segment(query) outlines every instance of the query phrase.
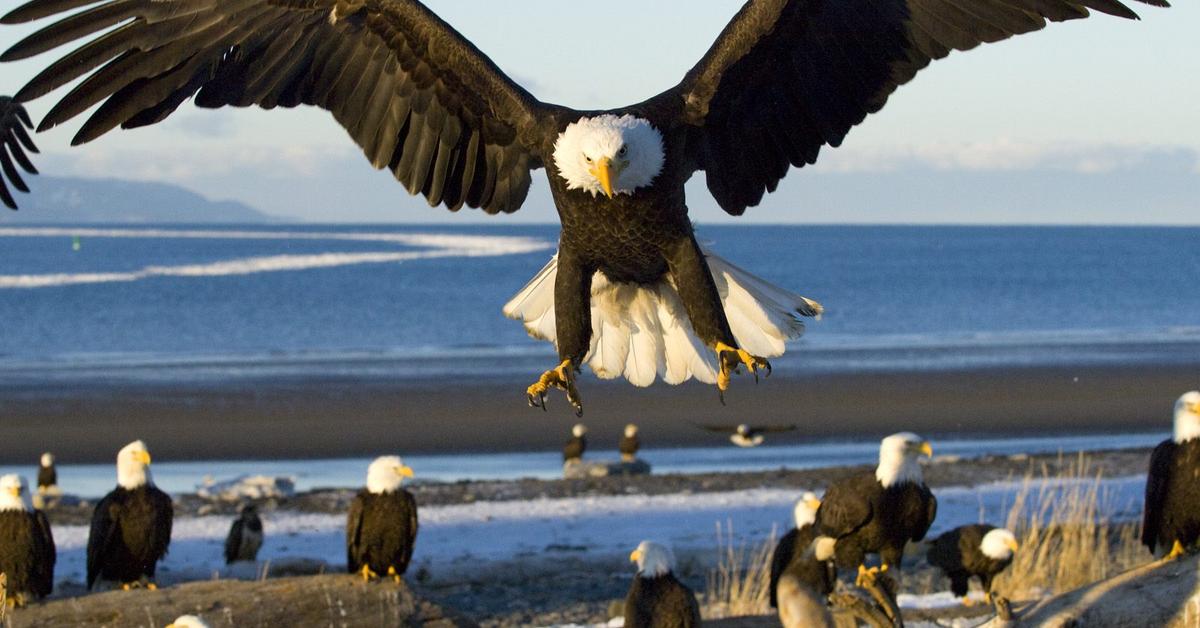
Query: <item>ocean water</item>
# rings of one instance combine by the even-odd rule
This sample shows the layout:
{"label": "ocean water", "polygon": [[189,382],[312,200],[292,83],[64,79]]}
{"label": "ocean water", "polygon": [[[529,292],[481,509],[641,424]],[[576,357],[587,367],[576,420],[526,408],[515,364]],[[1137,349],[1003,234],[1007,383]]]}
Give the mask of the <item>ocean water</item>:
{"label": "ocean water", "polygon": [[[381,373],[400,378],[438,364],[486,377],[498,360],[528,359],[532,372],[553,352],[549,344],[530,340],[519,323],[503,318],[500,306],[540,269],[555,249],[556,226],[244,226],[189,228],[174,225],[102,228],[0,228],[0,376],[7,382],[111,378],[219,378],[282,373]],[[1200,228],[764,226],[699,227],[699,237],[727,259],[771,281],[822,302],[828,311],[776,366],[802,361],[807,369],[936,369],[1039,364],[1200,363]]]}
{"label": "ocean water", "polygon": [[[639,456],[653,465],[654,473],[692,473],[821,468],[857,464],[872,464],[878,461],[879,443],[877,439],[847,439],[782,446],[764,445],[750,450],[736,447],[643,448]],[[292,478],[298,491],[327,487],[361,487],[371,458],[348,458],[309,460],[181,461],[155,459],[152,470],[156,484],[170,493],[194,492],[207,477],[219,482],[245,475],[263,475]],[[1136,433],[972,438],[929,434],[936,455],[972,458],[987,455],[1025,455],[1154,446],[1170,435],[1163,431]],[[508,480],[522,478],[554,479],[563,477],[560,452],[520,452],[461,455],[406,455],[403,461],[414,469],[415,481]],[[115,486],[115,470],[113,464],[58,464],[59,484],[66,492],[84,497],[100,497]],[[37,472],[36,466],[0,466],[0,475],[19,472],[32,482]],[[588,450],[588,460],[617,460],[619,456],[615,450]]]}

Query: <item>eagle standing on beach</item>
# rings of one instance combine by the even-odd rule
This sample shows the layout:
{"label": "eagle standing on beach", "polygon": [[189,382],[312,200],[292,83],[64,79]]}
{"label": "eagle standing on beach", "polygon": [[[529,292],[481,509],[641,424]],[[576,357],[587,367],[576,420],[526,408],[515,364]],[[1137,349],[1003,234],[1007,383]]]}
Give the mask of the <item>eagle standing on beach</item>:
{"label": "eagle standing on beach", "polygon": [[[95,35],[32,79],[14,98],[23,103],[83,78],[43,119],[38,130],[50,129],[98,105],[73,140],[79,145],[118,127],[131,128],[160,122],[191,97],[199,107],[315,105],[329,110],[376,168],[388,168],[409,192],[455,211],[466,205],[497,213],[519,210],[529,190],[532,169],[545,168],[562,225],[558,253],[503,310],[523,322],[531,335],[555,343],[559,362],[525,390],[529,405],[544,408],[549,390],[562,389],[578,414],[583,405],[574,380],[585,363],[601,378],[625,377],[638,386],[698,379],[718,386],[722,400],[733,372],[744,366],[756,376],[804,330],[800,317],[820,315],[820,304],[762,281],[702,248],[694,237],[683,186],[697,171],[704,171],[708,189],[725,212],[739,216],[773,190],[792,167],[815,163],[821,147],[840,145],[847,133],[933,60],[1060,21],[1087,17],[1091,9],[1130,19],[1137,15],[1118,0],[839,0],[749,0],[679,84],[641,103],[604,111],[582,111],[538,101],[453,28],[415,0],[31,0],[0,19],[15,25],[72,12],[9,48],[0,60],[18,61]],[[631,44],[614,35],[594,48]],[[635,69],[618,67],[612,81]]]}
{"label": "eagle standing on beach", "polygon": [[25,479],[15,474],[0,476],[0,572],[7,575],[7,603],[11,606],[24,605],[27,596],[42,598],[52,593],[56,551],[49,521],[41,510],[32,509],[27,498],[27,485]]}
{"label": "eagle standing on beach", "polygon": [[232,522],[224,547],[224,552],[227,565],[240,561],[255,561],[259,550],[263,542],[263,525],[253,504],[248,504],[241,507],[239,517]]}
{"label": "eagle standing on beach", "polygon": [[678,580],[673,573],[674,557],[666,546],[650,541],[642,541],[630,556],[630,560],[637,563],[638,571],[631,584],[624,606],[624,627],[629,628],[698,628],[701,624],[699,605],[692,590]]}
{"label": "eagle standing on beach", "polygon": [[58,492],[57,479],[57,473],[53,454],[46,452],[41,455],[39,463],[39,469],[37,477],[37,489],[40,494],[53,494]]}
{"label": "eagle standing on beach", "polygon": [[[880,461],[875,471],[835,482],[827,489],[817,513],[817,522],[820,534],[836,539],[836,558],[838,566],[850,568],[858,565],[860,582],[894,566],[899,567],[906,542],[923,540],[936,516],[937,500],[924,482],[919,456],[932,457],[931,445],[914,434],[905,432],[892,435],[882,440],[880,447]],[[879,553],[882,566],[866,569],[864,561],[867,553]]]}
{"label": "eagle standing on beach", "polygon": [[564,444],[562,452],[563,462],[580,461],[586,450],[587,445],[587,441],[586,437],[587,429],[584,424],[580,423],[574,425],[572,429],[572,437]]}
{"label": "eagle standing on beach", "polygon": [[374,460],[368,468],[366,487],[357,494],[351,504],[347,520],[346,532],[347,566],[349,573],[360,573],[366,582],[385,573],[399,583],[410,562],[418,529],[417,505],[411,493],[401,487],[402,479],[413,477],[413,471],[396,456],[383,456]]}
{"label": "eagle standing on beach", "polygon": [[978,577],[988,602],[992,601],[992,579],[1011,564],[1015,553],[1020,547],[1014,534],[1009,530],[984,524],[975,524],[958,527],[939,536],[931,541],[927,555],[929,563],[941,569],[951,581],[951,590],[955,596],[962,598],[965,604],[970,605],[972,601],[967,597],[970,577]]}
{"label": "eagle standing on beach", "polygon": [[825,596],[832,592],[836,578],[832,565],[826,560],[817,557],[813,543],[817,540],[816,515],[821,503],[813,493],[807,491],[795,505],[793,513],[795,526],[782,537],[775,548],[770,566],[769,581],[769,601],[772,608],[777,607],[777,590],[781,577],[787,571],[818,595]]}
{"label": "eagle standing on beach", "polygon": [[38,153],[37,148],[26,129],[33,129],[32,121],[22,105],[9,96],[0,96],[0,141],[3,145],[0,150],[0,201],[10,209],[17,210],[17,205],[8,187],[9,183],[19,191],[28,193],[29,189],[14,165],[14,161],[29,174],[38,174],[37,170],[24,152]]}
{"label": "eagle standing on beach", "polygon": [[625,426],[623,436],[620,440],[618,449],[622,462],[632,462],[636,460],[638,452],[640,448],[640,441],[638,437],[638,428],[636,424],[630,423]]}
{"label": "eagle standing on beach", "polygon": [[139,440],[127,445],[117,453],[117,468],[118,486],[101,500],[94,510],[87,546],[87,586],[90,591],[98,579],[120,583],[125,590],[144,584],[147,588],[156,589],[154,581],[157,564],[167,553],[173,524],[173,506],[171,498],[153,484],[149,468],[151,457],[144,443]]}
{"label": "eagle standing on beach", "polygon": [[1145,494],[1142,542],[1156,555],[1174,558],[1195,547],[1200,537],[1200,391],[1191,391],[1181,396],[1175,403],[1173,438],[1165,440],[1156,447],[1151,456]]}

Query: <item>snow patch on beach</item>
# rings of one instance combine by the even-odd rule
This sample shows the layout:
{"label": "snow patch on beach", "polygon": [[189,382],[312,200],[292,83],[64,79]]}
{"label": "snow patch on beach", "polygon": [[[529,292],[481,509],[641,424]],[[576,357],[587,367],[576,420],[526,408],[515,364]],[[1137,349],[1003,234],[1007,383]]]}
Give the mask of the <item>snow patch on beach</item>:
{"label": "snow patch on beach", "polygon": [[[716,556],[716,525],[731,526],[734,544],[760,545],[773,531],[778,535],[789,527],[793,503],[807,488],[763,489],[695,494],[599,496],[493,502],[424,507],[420,511],[420,530],[413,560],[436,578],[463,569],[476,571],[488,564],[569,557],[600,560],[621,560],[643,539],[655,539],[671,545],[677,552]],[[344,515],[277,512],[263,514],[265,538],[259,561],[299,557],[321,560],[337,571],[345,568]],[[186,517],[175,521],[170,553],[160,567],[159,581],[165,584],[187,580],[240,576],[225,568],[221,551],[231,516]],[[938,488],[939,514],[930,536],[966,523],[1002,521],[1022,483],[1005,482],[973,487]],[[87,526],[56,526],[54,532],[59,551],[56,581],[84,581]],[[1137,517],[1145,478],[1133,477],[1102,481],[1109,511],[1103,514],[1117,518]],[[1047,484],[1050,491],[1061,483]]]}
{"label": "snow patch on beach", "polygon": [[148,266],[136,271],[91,273],[64,273],[29,275],[0,275],[0,289],[29,289],[84,284],[130,282],[157,277],[213,277],[337,267],[354,265],[393,263],[422,259],[449,257],[479,257],[521,254],[552,248],[551,244],[539,239],[515,236],[483,236],[428,233],[351,233],[329,232],[130,229],[0,228],[0,237],[43,237],[179,239],[356,241],[416,247],[423,250],[398,252],[326,253],[299,255],[279,255],[239,258],[208,263],[170,266]]}

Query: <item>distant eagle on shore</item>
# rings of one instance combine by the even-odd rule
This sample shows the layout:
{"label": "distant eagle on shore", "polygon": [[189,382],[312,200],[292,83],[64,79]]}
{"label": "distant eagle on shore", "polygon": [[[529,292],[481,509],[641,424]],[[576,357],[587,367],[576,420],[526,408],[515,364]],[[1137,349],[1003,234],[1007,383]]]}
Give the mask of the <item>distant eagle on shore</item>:
{"label": "distant eagle on shore", "polygon": [[702,424],[696,426],[708,431],[723,434],[729,434],[729,439],[731,443],[743,448],[756,447],[764,442],[766,434],[793,431],[797,429],[797,425],[751,425],[747,424],[727,425]]}
{"label": "distant eagle on shore", "polygon": [[1173,438],[1165,440],[1156,447],[1151,456],[1146,484],[1142,541],[1156,555],[1174,558],[1195,548],[1200,537],[1200,391],[1191,391],[1181,396],[1175,403]]}
{"label": "distant eagle on shore", "polygon": [[411,493],[401,487],[402,479],[413,477],[413,471],[396,456],[382,456],[374,460],[368,467],[366,486],[354,498],[348,511],[346,530],[347,568],[349,573],[359,573],[366,581],[386,575],[398,581],[407,569],[414,549],[418,528],[418,515],[416,502]]}
{"label": "distant eagle on shore", "polygon": [[256,508],[253,504],[248,504],[241,507],[238,518],[232,522],[224,547],[224,552],[227,565],[240,561],[255,561],[263,542],[263,525]]}
{"label": "distant eagle on shore", "polygon": [[43,511],[31,509],[26,480],[15,474],[0,476],[0,572],[7,575],[7,594],[9,602],[16,606],[24,605],[31,598],[42,598],[52,593],[56,551],[49,521]]}
{"label": "distant eagle on shore", "polygon": [[[919,456],[932,456],[930,444],[914,434],[905,432],[892,435],[882,440],[880,447],[880,461],[875,471],[834,482],[826,491],[817,514],[819,534],[836,539],[836,559],[839,567],[859,567],[859,578],[870,578],[880,571],[899,566],[906,543],[923,540],[936,516],[938,502],[924,482]],[[865,555],[874,553],[880,556],[882,567],[865,569]]]}
{"label": "distant eagle on shore", "polygon": [[674,574],[674,556],[666,546],[650,541],[642,541],[631,554],[630,560],[636,562],[638,570],[632,582],[624,603],[624,625],[628,628],[699,628],[701,621],[699,605],[693,591],[677,579]]}
{"label": "distant eagle on shore", "polygon": [[563,462],[580,461],[587,448],[587,428],[584,424],[580,423],[574,425],[572,429],[572,437],[564,444],[562,452]]}
{"label": "distant eagle on shore", "polygon": [[15,166],[14,162],[30,175],[39,173],[24,151],[37,153],[38,149],[26,129],[33,129],[33,123],[24,107],[10,96],[0,96],[0,141],[3,145],[0,149],[0,201],[10,209],[17,210],[17,204],[9,189],[9,185],[22,192],[29,192],[29,189]]}
{"label": "distant eagle on shore", "polygon": [[58,482],[57,471],[55,465],[55,459],[52,453],[46,452],[41,455],[39,462],[39,469],[37,477],[37,485],[38,492],[44,494],[48,493],[52,494],[58,492]]}
{"label": "distant eagle on shore", "polygon": [[638,452],[640,448],[640,440],[638,436],[638,425],[630,423],[625,426],[623,435],[619,442],[618,451],[623,462],[632,462],[636,460]]}
{"label": "distant eagle on shore", "polygon": [[173,523],[173,505],[170,496],[154,486],[149,468],[152,457],[141,440],[128,444],[117,453],[118,486],[99,502],[94,510],[87,546],[87,586],[90,590],[98,580],[112,581],[126,588],[144,585],[156,589],[154,581],[158,561],[167,554]]}
{"label": "distant eagle on shore", "polygon": [[[624,377],[637,386],[696,379],[717,385],[722,401],[734,371],[771,372],[768,360],[803,332],[802,318],[821,315],[822,305],[753,276],[701,247],[693,233],[683,186],[702,170],[710,193],[727,213],[739,216],[776,188],[791,168],[815,163],[823,146],[839,147],[850,129],[884,106],[891,94],[936,58],[1045,27],[1046,23],[1087,17],[1090,9],[1133,20],[1137,15],[1118,0],[873,0],[749,0],[679,84],[640,103],[603,111],[585,111],[539,102],[443,20],[415,0],[32,0],[9,12],[0,22],[18,24],[59,16],[0,55],[0,61],[22,60],[82,39],[87,40],[45,69],[18,92],[15,100],[26,102],[78,81],[37,126],[44,131],[93,110],[72,142],[86,143],[119,126],[128,129],[162,121],[190,98],[199,106],[323,107],[345,128],[375,168],[388,168],[409,192],[455,211],[466,205],[492,214],[518,211],[529,192],[532,170],[544,167],[561,223],[558,253],[504,309],[506,315],[522,321],[530,334],[555,344],[559,362],[525,390],[529,405],[544,408],[551,389],[562,389],[578,414],[583,410],[575,376],[586,363],[600,378]],[[602,56],[606,46],[639,45],[610,32],[607,39],[586,43]],[[615,68],[610,81],[621,81],[638,68]],[[601,86],[606,77],[580,77]]]}

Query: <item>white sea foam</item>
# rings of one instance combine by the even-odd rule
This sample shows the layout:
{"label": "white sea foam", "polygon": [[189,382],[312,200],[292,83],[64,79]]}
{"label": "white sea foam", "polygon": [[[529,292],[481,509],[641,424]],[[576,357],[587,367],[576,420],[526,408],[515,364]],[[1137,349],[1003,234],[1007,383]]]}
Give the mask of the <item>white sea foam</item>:
{"label": "white sea foam", "polygon": [[486,236],[428,233],[258,231],[254,230],[231,231],[210,230],[63,228],[0,228],[0,237],[70,237],[93,238],[281,240],[334,241],[360,241],[422,248],[416,251],[365,252],[359,253],[320,253],[301,255],[276,255],[225,260],[204,264],[191,264],[172,266],[148,266],[139,270],[122,272],[0,275],[0,289],[28,289],[83,284],[130,282],[156,277],[211,277],[301,270],[367,264],[381,264],[442,257],[480,257],[522,254],[551,248],[552,244],[536,238],[509,236]]}

